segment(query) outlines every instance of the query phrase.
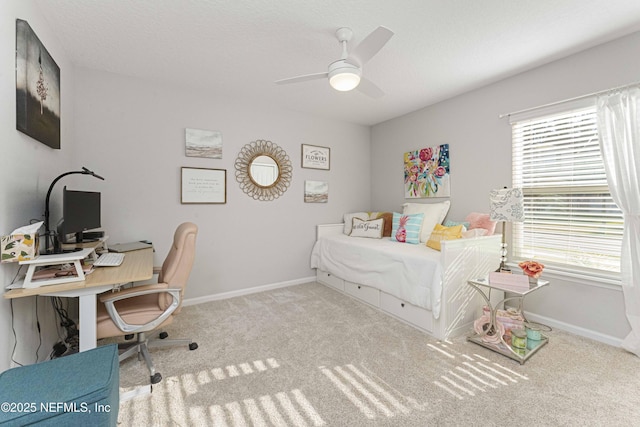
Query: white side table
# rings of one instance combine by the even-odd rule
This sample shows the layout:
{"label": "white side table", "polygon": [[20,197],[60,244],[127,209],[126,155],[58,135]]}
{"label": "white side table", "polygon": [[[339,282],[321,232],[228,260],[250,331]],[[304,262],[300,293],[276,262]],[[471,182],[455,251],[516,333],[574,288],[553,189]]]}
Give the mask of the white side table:
{"label": "white side table", "polygon": [[[494,333],[498,331],[496,319],[497,308],[504,302],[514,300],[518,302],[518,310],[522,315],[525,320],[523,308],[525,296],[541,288],[549,285],[549,281],[539,280],[534,284],[531,284],[528,290],[522,291],[517,291],[489,283],[488,278],[481,279],[469,280],[467,283],[479,293],[484,299],[490,310],[490,321],[485,330],[481,333],[476,333],[475,331],[468,336],[467,340],[504,355],[513,359],[523,364],[542,347],[547,344],[549,340],[546,336],[542,335],[539,344],[535,347],[517,351],[504,341],[503,337],[499,335],[497,342],[486,340],[487,334]],[[504,298],[493,305],[490,300],[490,294],[492,289],[506,292],[511,295]]]}

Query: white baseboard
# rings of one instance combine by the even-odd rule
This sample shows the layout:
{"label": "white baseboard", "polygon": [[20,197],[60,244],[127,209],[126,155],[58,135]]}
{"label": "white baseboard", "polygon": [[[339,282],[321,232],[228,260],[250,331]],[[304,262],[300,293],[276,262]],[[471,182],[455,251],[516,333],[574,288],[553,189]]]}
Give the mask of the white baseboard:
{"label": "white baseboard", "polygon": [[314,282],[316,279],[315,275],[310,277],[304,278],[283,282],[265,285],[233,291],[193,298],[188,298],[183,301],[183,306],[193,305],[213,301],[226,299],[246,295],[257,293],[280,288]]}
{"label": "white baseboard", "polygon": [[526,318],[531,321],[543,324],[555,328],[600,342],[617,347],[621,347],[623,339],[601,333],[574,325],[563,322],[550,318],[525,311]]}

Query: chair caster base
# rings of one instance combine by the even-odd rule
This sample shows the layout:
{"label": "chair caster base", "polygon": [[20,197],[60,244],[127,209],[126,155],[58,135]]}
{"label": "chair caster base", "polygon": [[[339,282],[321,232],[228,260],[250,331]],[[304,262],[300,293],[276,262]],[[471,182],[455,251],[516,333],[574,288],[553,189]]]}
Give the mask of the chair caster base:
{"label": "chair caster base", "polygon": [[189,350],[194,350],[198,348],[198,344],[194,342],[195,343],[190,343],[189,346]]}
{"label": "chair caster base", "polygon": [[166,339],[168,337],[168,333],[166,332],[162,332],[157,336],[161,339]]}
{"label": "chair caster base", "polygon": [[160,373],[155,373],[154,375],[150,376],[150,380],[151,384],[155,384],[159,383],[162,379],[162,377]]}

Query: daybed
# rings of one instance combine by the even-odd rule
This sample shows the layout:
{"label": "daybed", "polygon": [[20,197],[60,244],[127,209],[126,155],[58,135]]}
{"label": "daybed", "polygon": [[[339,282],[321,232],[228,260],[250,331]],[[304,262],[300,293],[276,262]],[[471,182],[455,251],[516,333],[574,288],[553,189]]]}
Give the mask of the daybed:
{"label": "daybed", "polygon": [[317,281],[347,294],[442,340],[464,334],[472,329],[474,320],[480,315],[483,302],[472,288],[466,284],[468,279],[482,277],[498,267],[500,259],[500,245],[501,237],[497,235],[440,241],[440,252],[423,244],[401,244],[387,237],[376,239],[349,236],[344,233],[344,224],[317,225],[317,240],[311,253],[311,267],[317,269]]}

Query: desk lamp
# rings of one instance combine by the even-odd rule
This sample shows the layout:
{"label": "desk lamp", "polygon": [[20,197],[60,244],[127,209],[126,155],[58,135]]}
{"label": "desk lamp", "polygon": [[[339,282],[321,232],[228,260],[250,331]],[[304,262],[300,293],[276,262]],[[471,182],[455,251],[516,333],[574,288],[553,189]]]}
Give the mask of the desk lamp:
{"label": "desk lamp", "polygon": [[[104,180],[104,178],[96,174],[85,167],[82,167],[82,170],[76,171],[70,171],[62,174],[55,178],[48,189],[45,202],[45,254],[58,253],[60,252],[59,241],[55,233],[50,230],[49,220],[50,214],[49,206],[50,196],[54,186],[60,179],[68,175],[75,174],[80,174],[91,175],[101,180]],[[53,249],[49,251],[50,243]],[[53,238],[51,242],[49,240],[50,236]]]}
{"label": "desk lamp", "polygon": [[490,219],[493,221],[502,221],[501,262],[499,268],[495,271],[510,271],[506,265],[507,255],[507,245],[505,239],[505,222],[520,222],[524,221],[524,202],[523,193],[520,188],[504,188],[490,191]]}

